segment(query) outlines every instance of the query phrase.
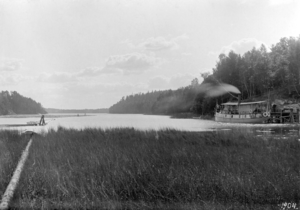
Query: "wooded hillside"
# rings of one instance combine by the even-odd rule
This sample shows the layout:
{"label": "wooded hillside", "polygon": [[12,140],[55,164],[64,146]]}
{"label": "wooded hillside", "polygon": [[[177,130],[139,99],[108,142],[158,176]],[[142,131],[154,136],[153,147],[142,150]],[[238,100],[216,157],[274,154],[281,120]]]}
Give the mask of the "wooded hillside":
{"label": "wooded hillside", "polygon": [[38,103],[30,98],[25,97],[21,95],[15,91],[10,92],[6,91],[2,91],[1,93],[0,91],[0,115],[21,114],[45,114],[47,113],[44,109],[40,103]]}
{"label": "wooded hillside", "polygon": [[[236,53],[232,51],[227,54],[220,54],[216,66],[212,70],[212,74],[202,73],[203,83],[209,83],[216,84],[225,83],[233,85],[241,91],[241,100],[253,100],[263,97],[267,97],[271,93],[278,97],[287,97],[295,99],[300,98],[300,37],[283,38],[269,49],[262,45],[259,49],[254,48],[242,55]],[[214,98],[207,97],[204,93],[198,91],[202,84],[198,84],[198,80],[196,77],[189,86],[181,88],[177,90],[157,91],[151,93],[131,95],[124,98],[110,108],[110,113],[137,113],[160,114],[174,114],[182,112],[193,112],[199,114],[212,114],[217,101],[224,102],[233,98],[230,94],[226,94],[220,97]]]}

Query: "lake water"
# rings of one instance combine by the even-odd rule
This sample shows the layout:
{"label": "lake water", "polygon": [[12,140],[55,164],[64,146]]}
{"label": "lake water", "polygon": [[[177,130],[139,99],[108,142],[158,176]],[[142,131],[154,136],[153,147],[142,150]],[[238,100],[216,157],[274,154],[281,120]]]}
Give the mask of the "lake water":
{"label": "lake water", "polygon": [[[32,130],[39,133],[43,131],[46,132],[50,129],[56,129],[60,126],[68,128],[82,129],[87,127],[96,128],[101,128],[128,127],[132,127],[136,129],[145,130],[152,129],[157,130],[159,129],[170,128],[187,131],[207,131],[230,132],[237,130],[249,133],[251,133],[256,136],[270,136],[283,138],[291,136],[300,136],[300,126],[297,124],[290,125],[286,124],[255,124],[257,125],[249,124],[240,124],[220,123],[212,120],[190,119],[173,119],[168,116],[132,114],[91,114],[86,116],[81,114],[78,117],[77,114],[50,114],[45,116],[45,120],[49,123],[45,126],[15,127],[5,127],[1,129],[17,129],[22,132],[26,130]],[[33,116],[28,116],[25,115],[21,116],[16,116],[0,117],[0,125],[9,124],[25,124],[29,121],[39,121],[40,117],[39,115]]]}

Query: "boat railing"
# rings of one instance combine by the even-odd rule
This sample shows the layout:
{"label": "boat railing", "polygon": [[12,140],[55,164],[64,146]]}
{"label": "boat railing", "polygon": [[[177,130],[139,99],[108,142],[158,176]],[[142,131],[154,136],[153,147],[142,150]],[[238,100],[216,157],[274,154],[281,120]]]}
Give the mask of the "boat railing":
{"label": "boat railing", "polygon": [[251,111],[234,111],[222,110],[219,112],[217,113],[226,114],[241,115],[253,114],[253,112]]}
{"label": "boat railing", "polygon": [[255,115],[259,114],[264,115],[262,114],[266,111],[254,111],[256,112],[252,111],[236,111],[238,110],[234,111],[222,110],[220,112],[216,112],[221,114],[236,115]]}
{"label": "boat railing", "polygon": [[300,109],[296,109],[296,111],[293,109],[272,110],[261,109],[244,111],[231,110],[225,110],[223,109],[216,113],[221,114],[223,115],[218,117],[233,118],[262,118],[266,119],[265,123],[300,123]]}

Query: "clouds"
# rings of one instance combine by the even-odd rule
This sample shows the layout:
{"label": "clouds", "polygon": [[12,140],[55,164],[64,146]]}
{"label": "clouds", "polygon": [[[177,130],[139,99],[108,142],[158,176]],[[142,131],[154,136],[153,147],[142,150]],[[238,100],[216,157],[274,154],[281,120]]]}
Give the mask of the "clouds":
{"label": "clouds", "polygon": [[76,74],[69,73],[65,72],[55,72],[53,73],[42,73],[37,76],[36,81],[38,82],[55,83],[63,83],[72,82],[76,82],[77,80]]}
{"label": "clouds", "polygon": [[4,72],[6,73],[1,73],[0,78],[0,87],[2,88],[13,87],[19,84],[30,83],[34,82],[35,80],[35,78],[34,77],[30,75],[25,75],[20,73],[14,72],[9,72],[11,73]]}
{"label": "clouds", "polygon": [[163,37],[149,38],[135,45],[128,41],[123,42],[132,49],[134,49],[136,52],[118,55],[112,55],[107,58],[105,63],[103,67],[89,67],[81,71],[80,76],[95,76],[103,74],[122,74],[127,75],[136,74],[140,74],[152,69],[158,67],[162,64],[165,63],[166,59],[162,57],[157,57],[154,52],[171,50],[180,48],[178,42],[181,40],[188,39],[188,35],[184,34],[173,38],[169,40]]}
{"label": "clouds", "polygon": [[[71,72],[50,72],[52,73],[43,72],[35,76],[37,82],[42,82],[58,84],[69,83],[76,83],[80,81],[88,81],[92,78],[96,78],[100,76],[118,74],[127,73],[126,69],[120,69],[120,67],[114,66],[106,66],[102,67],[88,67],[79,71]],[[115,64],[117,65],[117,61]],[[133,70],[128,70],[131,71]]]}
{"label": "clouds", "polygon": [[196,76],[191,74],[177,74],[173,76],[172,76],[170,80],[170,86],[174,88],[183,87],[190,85],[192,80],[193,79],[198,76]]}
{"label": "clouds", "polygon": [[110,56],[107,60],[103,70],[106,72],[112,71],[116,71],[117,69],[121,70],[125,74],[131,74],[142,73],[153,67],[154,67],[161,63],[162,60],[153,56],[145,55],[147,54],[137,53],[130,53],[132,54],[118,55],[114,56]]}
{"label": "clouds", "polygon": [[169,80],[171,80],[167,77],[163,76],[158,76],[151,78],[149,81],[149,87],[155,89],[166,89],[168,88]]}
{"label": "clouds", "polygon": [[151,38],[142,43],[140,43],[138,47],[139,47],[145,50],[152,51],[158,51],[165,50],[174,49],[178,48],[178,44],[173,40],[166,40],[166,39],[162,37],[158,37],[156,38]]}
{"label": "clouds", "polygon": [[162,37],[153,37],[149,38],[143,42],[139,43],[137,47],[144,50],[149,51],[155,51],[172,50],[177,49],[179,48],[178,41],[182,39],[186,39],[187,37],[186,35],[182,35],[175,38],[168,40],[166,38]]}
{"label": "clouds", "polygon": [[4,58],[0,60],[0,71],[8,71],[8,72],[12,71],[16,71],[20,69],[21,69],[21,67],[22,61],[20,59],[10,58]]}
{"label": "clouds", "polygon": [[101,83],[89,83],[69,84],[64,86],[67,94],[71,94],[78,95],[76,94],[85,95],[92,95],[96,93],[96,92],[101,95],[106,95],[115,94],[119,95],[119,99],[123,96],[125,96],[121,94],[125,94],[129,92],[135,92],[144,91],[146,90],[148,86],[146,83],[142,83],[138,82],[137,83],[119,82],[113,82],[115,83],[108,82],[105,82]]}
{"label": "clouds", "polygon": [[186,74],[176,74],[169,77],[162,75],[156,76],[146,80],[141,81],[127,82],[105,82],[105,80],[101,80],[101,82],[91,74],[90,75],[84,74],[86,76],[82,76],[82,71],[72,73],[62,72],[55,72],[51,74],[47,73],[42,73],[38,75],[33,78],[24,78],[38,83],[46,83],[51,84],[56,86],[60,85],[61,87],[78,86],[79,90],[81,88],[86,89],[90,87],[90,90],[92,90],[96,87],[107,92],[120,91],[129,90],[135,92],[143,90],[168,89],[174,89],[190,85],[191,81],[198,75]]}
{"label": "clouds", "polygon": [[289,4],[295,2],[292,0],[269,0],[269,4],[272,6],[279,6],[285,4]]}
{"label": "clouds", "polygon": [[3,58],[0,58],[0,84],[3,88],[3,86],[7,87],[12,86],[25,81],[29,81],[32,79],[31,75],[27,75],[23,73],[24,69],[22,65],[23,64],[23,60],[21,59],[5,57],[1,57]]}
{"label": "clouds", "polygon": [[188,39],[188,35],[184,34],[170,39],[160,36],[158,37],[151,37],[146,39],[142,41],[137,44],[133,44],[133,43],[127,40],[121,43],[124,43],[132,49],[133,49],[137,52],[134,52],[122,55],[115,55],[111,56],[107,59],[104,68],[101,70],[106,73],[112,73],[120,72],[125,75],[136,74],[140,74],[145,72],[153,68],[157,68],[169,59],[160,55],[159,57],[154,53],[157,52],[168,51],[180,48],[179,47],[178,41]]}
{"label": "clouds", "polygon": [[242,54],[253,49],[253,47],[258,48],[263,44],[267,47],[267,51],[269,49],[265,43],[254,38],[245,38],[237,41],[235,41],[226,46],[223,46],[220,51],[216,52],[211,52],[208,54],[213,55],[218,55],[222,53],[227,54],[231,51],[234,51],[235,53]]}
{"label": "clouds", "polygon": [[114,68],[98,67],[88,67],[80,71],[75,73],[76,76],[81,77],[93,77],[101,75],[107,75],[112,74],[121,73],[123,72],[119,69]]}
{"label": "clouds", "polygon": [[[0,83],[2,90],[7,87],[18,91],[41,102],[45,107],[69,108],[76,107],[87,108],[91,106],[108,106],[117,101],[123,96],[138,92],[160,89],[174,89],[188,85],[202,69],[212,69],[220,53],[228,53],[231,49],[238,53],[242,53],[255,47],[259,47],[264,41],[269,45],[274,44],[282,37],[299,36],[299,3],[294,0],[229,0],[197,1],[193,0],[183,1],[162,1],[158,0],[144,1],[113,0],[109,1],[76,1],[72,0],[58,1],[13,1],[5,0],[1,3],[1,13],[6,17],[0,19],[1,28],[0,33]],[[82,95],[87,97],[82,101]]]}
{"label": "clouds", "polygon": [[14,87],[19,84],[20,85],[21,83],[26,84],[35,84],[40,87],[46,83],[58,85],[57,84],[71,83],[75,83],[79,81],[78,73],[72,74],[73,73],[62,72],[58,72],[48,73],[44,72],[37,74],[30,75],[28,74],[26,75],[22,73],[24,72],[13,72],[13,73],[6,74],[8,73],[2,74],[0,76],[0,85],[9,87]]}
{"label": "clouds", "polygon": [[178,42],[181,40],[188,39],[188,35],[184,34],[168,40],[163,37],[149,38],[143,41],[136,45],[134,45],[128,41],[124,42],[129,46],[131,50],[133,49],[137,52],[131,52],[126,54],[114,55],[109,56],[102,67],[101,66],[87,67],[77,72],[71,73],[63,72],[57,73],[59,72],[44,74],[40,75],[40,80],[45,82],[54,83],[62,83],[74,81],[76,82],[79,78],[95,77],[103,75],[116,75],[116,74],[129,76],[134,75],[142,74],[155,68],[159,67],[168,60],[161,56],[160,57],[156,56],[153,52],[158,51],[162,51],[176,49],[179,47]]}
{"label": "clouds", "polygon": [[[134,83],[136,84],[125,82],[109,82],[104,83],[86,83],[70,84],[66,84],[56,93],[57,97],[56,101],[52,101],[48,100],[48,107],[67,107],[67,108],[71,106],[75,108],[80,108],[80,104],[77,100],[83,101],[87,101],[90,105],[91,108],[108,107],[120,100],[124,96],[128,95],[132,93],[143,92],[147,91],[147,84],[143,83]],[[102,98],[104,100],[98,100]]]}
{"label": "clouds", "polygon": [[36,76],[36,81],[39,82],[53,83],[58,84],[58,83],[62,84],[63,83],[76,83],[80,81],[89,80],[90,78],[94,78],[101,75],[112,74],[110,73],[118,72],[117,70],[107,71],[103,68],[95,67],[89,67],[82,70],[75,72],[55,72],[49,73],[43,72]]}
{"label": "clouds", "polygon": [[[77,84],[73,83],[68,83],[63,85],[62,91],[58,92],[62,99],[66,95],[68,96],[68,104],[64,104],[66,103],[66,99],[62,100],[56,103],[60,103],[55,107],[68,107],[69,104],[73,104],[73,106],[76,106],[76,96],[80,96],[81,100],[87,100],[91,102],[91,106],[98,107],[108,107],[118,101],[124,96],[141,92],[145,92],[151,90],[157,90],[176,89],[179,87],[184,87],[190,84],[192,79],[193,79],[197,76],[190,74],[177,74],[170,77],[162,76],[162,75],[154,77],[145,82],[141,81],[129,82],[125,81],[123,82],[117,81],[113,82],[109,81],[105,82],[96,82],[84,83],[78,82]],[[100,104],[96,104],[100,97],[105,99]]]}
{"label": "clouds", "polygon": [[153,52],[163,51],[174,50],[179,48],[179,46],[178,42],[189,38],[186,34],[185,34],[169,39],[166,38],[161,36],[157,37],[151,37],[144,40],[137,44],[136,45],[129,41],[128,40],[124,42],[123,43],[127,44],[129,47],[140,50],[144,51]]}
{"label": "clouds", "polygon": [[167,89],[175,89],[180,87],[184,87],[190,85],[192,80],[197,77],[197,76],[190,74],[176,74],[170,77],[162,76],[162,75],[151,78],[148,83],[149,84],[149,88],[154,89],[158,89],[162,90]]}

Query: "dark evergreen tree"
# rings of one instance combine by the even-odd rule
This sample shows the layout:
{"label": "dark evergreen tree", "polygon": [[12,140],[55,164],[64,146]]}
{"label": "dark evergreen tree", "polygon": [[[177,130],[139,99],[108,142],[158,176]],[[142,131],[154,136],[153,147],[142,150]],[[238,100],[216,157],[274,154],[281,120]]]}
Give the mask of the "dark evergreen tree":
{"label": "dark evergreen tree", "polygon": [[25,97],[21,95],[15,91],[10,92],[6,91],[2,91],[0,94],[0,115],[17,114],[45,114],[47,113],[40,103],[38,103],[30,98]]}

